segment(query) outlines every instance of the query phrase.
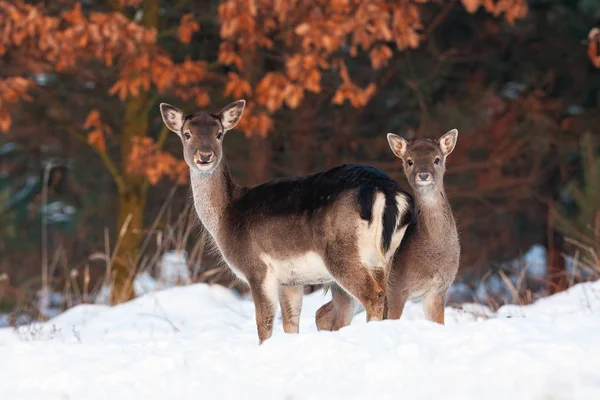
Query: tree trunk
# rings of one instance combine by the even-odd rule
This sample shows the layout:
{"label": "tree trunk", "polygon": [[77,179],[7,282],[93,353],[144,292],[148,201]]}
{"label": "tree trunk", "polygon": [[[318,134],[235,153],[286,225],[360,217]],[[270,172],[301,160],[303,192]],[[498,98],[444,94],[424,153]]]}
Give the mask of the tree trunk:
{"label": "tree trunk", "polygon": [[307,174],[313,171],[317,154],[317,147],[315,144],[317,131],[316,133],[314,129],[314,123],[316,119],[316,111],[314,106],[305,100],[294,113],[293,118],[293,127],[288,128],[290,133],[289,142],[290,143],[288,156],[289,164],[289,174],[294,176]]}
{"label": "tree trunk", "polygon": [[[245,179],[248,185],[262,183],[269,179],[271,175],[271,157],[272,155],[270,139],[261,137],[255,133],[249,138],[248,149],[248,174]],[[243,67],[241,72],[243,76],[254,88],[257,82],[259,74],[261,70],[262,61],[255,48],[246,48],[242,54],[242,59]]]}
{"label": "tree trunk", "polygon": [[112,305],[118,304],[133,299],[134,295],[133,288],[133,279],[136,273],[138,253],[142,237],[143,225],[143,218],[146,196],[146,192],[143,188],[135,187],[129,187],[124,191],[119,193],[118,239],[117,242],[118,250],[112,268],[112,287],[110,301]]}
{"label": "tree trunk", "polygon": [[[129,96],[125,103],[125,115],[123,127],[121,134],[121,176],[124,184],[118,191],[119,208],[116,253],[111,273],[111,288],[110,303],[113,305],[134,299],[133,282],[136,272],[140,245],[143,235],[143,218],[146,201],[147,187],[146,179],[142,176],[131,174],[128,167],[134,139],[145,137],[149,131],[149,119],[148,115],[153,101],[150,93],[142,92],[137,97]],[[143,11],[141,24],[146,27],[158,27],[159,0],[146,0],[142,3]]]}
{"label": "tree trunk", "polygon": [[247,181],[249,185],[262,183],[271,178],[271,142],[269,139],[263,138],[257,135],[254,135],[249,138],[249,176],[247,176]]}
{"label": "tree trunk", "polygon": [[144,177],[130,174],[128,166],[134,138],[147,136],[148,130],[148,102],[151,101],[149,95],[145,93],[138,96],[127,99],[125,106],[125,118],[123,130],[121,134],[121,148],[122,170],[121,175],[123,179],[124,187],[119,190],[118,195],[119,199],[118,236],[115,261],[112,266],[111,276],[112,280],[111,304],[118,304],[132,299],[134,295],[133,288],[133,280],[136,271],[139,247],[142,239],[144,210],[146,201],[147,185]]}
{"label": "tree trunk", "polygon": [[549,294],[554,294],[565,290],[568,286],[566,264],[563,256],[564,252],[564,237],[560,232],[555,229],[551,212],[549,207],[548,215],[547,238],[547,285]]}
{"label": "tree trunk", "polygon": [[563,255],[564,251],[564,238],[560,233],[552,229],[552,232],[550,233],[547,248],[547,268],[548,290],[549,294],[554,294],[563,291],[568,287],[566,266]]}

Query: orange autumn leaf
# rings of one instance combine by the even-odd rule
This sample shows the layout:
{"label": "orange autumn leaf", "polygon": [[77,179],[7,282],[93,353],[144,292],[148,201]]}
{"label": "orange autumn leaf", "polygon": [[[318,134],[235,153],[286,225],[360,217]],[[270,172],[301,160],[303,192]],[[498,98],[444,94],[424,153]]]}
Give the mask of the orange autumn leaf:
{"label": "orange autumn leaf", "polygon": [[96,148],[98,151],[103,153],[106,152],[106,146],[104,136],[101,130],[97,129],[88,134],[87,140],[88,144],[89,144]]}
{"label": "orange autumn leaf", "polygon": [[182,16],[181,18],[180,25],[177,31],[179,39],[182,43],[190,44],[193,34],[199,30],[200,26],[193,14],[189,13]]}
{"label": "orange autumn leaf", "polygon": [[98,127],[100,123],[100,114],[98,110],[94,109],[88,115],[84,123],[84,129],[88,129],[92,127]]}
{"label": "orange autumn leaf", "polygon": [[210,103],[210,98],[207,92],[203,91],[196,94],[195,98],[195,102],[197,106],[202,108],[208,106]]}
{"label": "orange autumn leaf", "polygon": [[11,125],[12,121],[10,114],[6,111],[0,109],[0,131],[7,132],[9,129]]}
{"label": "orange autumn leaf", "polygon": [[29,96],[28,91],[33,85],[33,82],[29,79],[21,77],[10,77],[12,78],[0,79],[0,130],[5,132],[8,131],[12,123],[12,119],[9,112],[10,108],[7,109],[7,105],[17,103],[20,101],[30,101],[31,97]]}
{"label": "orange autumn leaf", "polygon": [[247,80],[242,79],[239,75],[231,71],[228,75],[228,81],[225,87],[225,95],[231,96],[235,98],[241,98],[245,96],[252,96],[252,88],[250,84]]}
{"label": "orange autumn leaf", "polygon": [[472,14],[476,12],[480,5],[480,0],[460,0],[467,11],[468,12]]}
{"label": "orange autumn leaf", "polygon": [[292,109],[297,108],[300,104],[304,96],[304,92],[303,88],[297,85],[292,84],[288,84],[285,89],[284,96],[286,105]]}
{"label": "orange autumn leaf", "polygon": [[302,23],[295,28],[295,33],[300,36],[307,34],[310,29],[310,25],[308,23],[304,22],[305,23]]}
{"label": "orange autumn leaf", "polygon": [[369,53],[372,65],[374,69],[379,69],[386,65],[388,61],[393,55],[392,51],[387,45],[381,45],[376,47]]}

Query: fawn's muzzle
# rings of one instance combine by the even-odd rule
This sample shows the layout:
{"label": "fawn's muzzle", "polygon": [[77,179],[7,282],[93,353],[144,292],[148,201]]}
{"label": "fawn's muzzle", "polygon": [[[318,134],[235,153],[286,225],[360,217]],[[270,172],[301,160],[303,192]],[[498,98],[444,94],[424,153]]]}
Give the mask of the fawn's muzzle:
{"label": "fawn's muzzle", "polygon": [[214,152],[202,152],[198,150],[197,150],[194,155],[194,162],[199,165],[203,165],[211,163],[214,159]]}

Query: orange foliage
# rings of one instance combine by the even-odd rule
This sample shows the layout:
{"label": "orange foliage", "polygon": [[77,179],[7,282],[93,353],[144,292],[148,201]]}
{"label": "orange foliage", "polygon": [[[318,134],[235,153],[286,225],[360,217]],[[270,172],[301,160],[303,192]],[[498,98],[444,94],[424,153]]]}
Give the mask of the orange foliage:
{"label": "orange foliage", "polygon": [[88,134],[87,142],[98,150],[99,152],[104,153],[106,152],[106,146],[104,136],[101,130],[95,130]]}
{"label": "orange foliage", "polygon": [[[130,96],[134,97],[152,90],[173,94],[185,101],[193,101],[200,107],[206,107],[211,101],[204,84],[207,74],[207,62],[187,59],[180,63],[174,62],[169,53],[157,44],[157,29],[145,27],[120,12],[84,12],[81,2],[76,2],[73,8],[56,15],[47,15],[43,2],[31,4],[21,0],[0,0],[0,57],[10,51],[11,62],[15,65],[25,66],[26,71],[18,70],[13,73],[25,74],[56,70],[68,73],[75,73],[89,61],[99,61],[118,73],[118,77],[108,93],[124,101]],[[36,83],[21,76],[0,80],[0,130],[9,130],[12,121],[7,106],[27,98],[27,90]],[[171,176],[183,168],[176,159],[152,147],[151,154],[140,171],[154,183],[164,174]],[[88,131],[87,142],[101,153],[106,153],[105,137],[110,131],[108,125],[104,124],[97,109],[87,115],[84,127]],[[186,14],[181,19],[177,34],[182,42],[189,43],[200,26],[192,14]],[[119,0],[122,7],[141,7],[141,0]],[[135,153],[132,158],[146,154],[134,145]],[[134,169],[141,164],[132,163]],[[243,92],[249,89],[242,86]]]}
{"label": "orange foliage", "polygon": [[94,109],[88,115],[84,123],[84,129],[91,129],[88,135],[87,140],[88,144],[89,144],[96,148],[99,152],[104,153],[106,152],[106,147],[104,135],[110,131],[110,127],[102,123],[101,118],[99,111]]}
{"label": "orange foliage", "polygon": [[470,13],[474,13],[478,10],[480,6],[483,6],[487,12],[491,13],[496,16],[504,13],[507,21],[512,25],[518,19],[525,17],[528,11],[527,0],[461,0],[466,10]]}
{"label": "orange foliage", "polygon": [[[337,63],[332,59],[342,52],[354,57],[361,52],[368,53],[373,69],[378,70],[386,66],[395,51],[418,47],[422,38],[423,24],[421,20],[420,5],[430,0],[410,0],[400,1],[378,0],[365,1],[357,0],[331,0],[326,2],[317,0],[223,0],[219,8],[221,43],[219,57],[221,63],[236,67],[240,74],[230,74],[231,81],[226,88],[226,94],[240,97],[244,94],[251,97],[249,105],[254,103],[253,112],[272,114],[284,106],[295,108],[301,103],[305,91],[316,93],[321,92],[321,76],[323,72],[335,70]],[[272,52],[276,42],[279,47],[275,50],[285,58],[285,72],[268,72],[257,79],[254,88],[238,76],[244,77],[243,52],[264,49]],[[330,101],[339,106],[347,101],[354,107],[364,107],[377,90],[373,81],[362,88],[352,82],[344,68],[339,68],[341,83]],[[527,0],[462,0],[468,12],[474,12],[481,6],[495,15],[504,14],[510,24],[527,13]]]}
{"label": "orange foliage", "polygon": [[235,98],[241,98],[245,96],[252,96],[252,88],[249,82],[243,79],[236,73],[230,72],[228,75],[228,82],[225,87],[225,95],[231,96]]}
{"label": "orange foliage", "polygon": [[182,16],[179,28],[178,29],[178,36],[181,42],[186,44],[190,43],[194,32],[196,32],[200,29],[200,25],[196,20],[193,14],[186,14]]}
{"label": "orange foliage", "polygon": [[21,100],[32,100],[26,92],[34,85],[31,80],[20,77],[12,77],[0,81],[0,131],[6,132],[10,128],[12,120],[7,106],[18,102]]}
{"label": "orange foliage", "polygon": [[[423,39],[422,4],[431,0],[329,0],[222,0],[219,9],[221,43],[218,58],[221,64],[233,67],[223,88],[226,96],[249,99],[245,114],[239,126],[246,134],[266,137],[274,125],[272,115],[283,107],[298,108],[308,93],[321,93],[323,86],[323,74],[337,73],[339,77],[330,100],[336,106],[347,103],[356,108],[365,107],[378,89],[373,81],[360,86],[354,82],[340,57],[368,54],[373,70],[383,69],[397,51],[418,47]],[[177,64],[167,50],[157,43],[157,30],[143,26],[120,12],[84,12],[80,2],[76,2],[74,8],[55,15],[45,14],[44,1],[36,5],[20,0],[0,0],[0,56],[9,52],[16,65],[27,65],[27,71],[17,74],[52,70],[75,72],[88,61],[99,61],[117,73],[117,78],[108,92],[123,101],[150,91],[174,95],[184,101],[193,101],[201,108],[211,103],[206,83],[210,74],[206,62],[188,58]],[[126,162],[128,171],[146,176],[155,183],[164,174],[171,176],[186,167],[175,159],[160,152],[151,138],[141,138],[135,142],[130,159]],[[27,90],[35,84],[22,76],[0,80],[0,131],[9,129],[11,121],[7,106],[27,97]],[[527,13],[527,0],[461,0],[467,11],[473,13],[481,7],[495,15],[503,14],[510,24]],[[86,140],[99,151],[106,152],[105,135],[110,131],[94,109],[86,118],[85,127],[90,131]],[[190,43],[200,26],[192,13],[181,16],[176,32],[181,43]],[[282,62],[281,69],[263,72],[249,63],[247,55],[266,53]],[[596,65],[600,65],[597,55],[598,40],[591,40],[590,57]],[[142,7],[141,0],[118,0],[121,7]]]}
{"label": "orange foliage", "polygon": [[261,111],[256,111],[256,105],[251,103],[246,106],[244,113],[244,118],[241,119],[238,125],[240,129],[244,131],[247,137],[248,136],[256,135],[263,138],[266,138],[271,130],[274,124],[273,120],[268,113]]}
{"label": "orange foliage", "polygon": [[[119,56],[119,79],[108,93],[118,95],[122,101],[128,96],[137,96],[141,90],[149,90],[152,83],[161,93],[170,90],[176,91],[181,85],[198,86],[206,76],[206,62],[186,60],[180,64],[174,63],[168,54],[156,44],[157,33],[155,29],[143,27],[120,13],[103,13],[91,12],[88,17],[82,12],[81,3],[77,3],[72,10],[65,11],[58,17],[44,16],[39,8],[20,1],[12,2],[0,0],[0,56],[10,48],[15,53],[15,57],[30,59],[31,63],[38,63],[38,70],[54,68],[61,71],[75,68],[81,62],[93,59],[100,60],[110,67]],[[199,25],[190,13],[182,17],[178,33],[181,41],[190,42],[192,33],[199,29]],[[208,104],[208,96],[206,92],[192,86],[185,99],[196,98],[198,103],[204,105]],[[138,3],[129,1],[122,4],[132,6]]]}
{"label": "orange foliage", "polygon": [[164,176],[175,179],[181,184],[187,183],[188,169],[187,164],[183,161],[166,152],[159,151],[157,145],[152,138],[146,137],[133,137],[132,147],[127,164],[127,171],[131,174],[145,176],[151,184],[155,184]]}

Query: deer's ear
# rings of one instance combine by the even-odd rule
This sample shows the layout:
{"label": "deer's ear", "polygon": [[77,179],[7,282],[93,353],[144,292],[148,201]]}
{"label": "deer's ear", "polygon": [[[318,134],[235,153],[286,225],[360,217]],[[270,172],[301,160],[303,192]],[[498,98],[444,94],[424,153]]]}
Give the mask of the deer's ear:
{"label": "deer's ear", "polygon": [[163,121],[170,131],[171,130],[181,136],[181,130],[183,126],[184,120],[184,116],[183,112],[179,109],[166,103],[160,103],[160,109]]}
{"label": "deer's ear", "polygon": [[448,132],[442,136],[439,140],[439,146],[443,154],[446,155],[450,154],[453,150],[457,142],[458,134],[458,129],[453,129]]}
{"label": "deer's ear", "polygon": [[233,129],[237,125],[241,118],[246,104],[245,100],[238,100],[228,105],[221,110],[217,115],[220,120],[223,127],[226,131]]}
{"label": "deer's ear", "polygon": [[401,137],[393,133],[388,133],[387,136],[388,142],[392,151],[397,157],[402,159],[406,153],[408,145],[407,141]]}

